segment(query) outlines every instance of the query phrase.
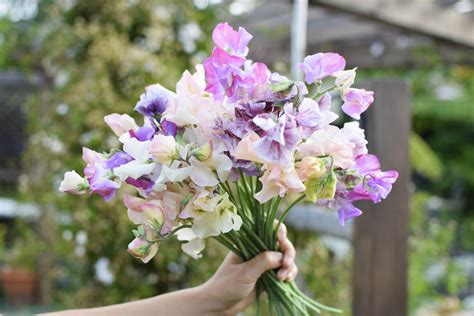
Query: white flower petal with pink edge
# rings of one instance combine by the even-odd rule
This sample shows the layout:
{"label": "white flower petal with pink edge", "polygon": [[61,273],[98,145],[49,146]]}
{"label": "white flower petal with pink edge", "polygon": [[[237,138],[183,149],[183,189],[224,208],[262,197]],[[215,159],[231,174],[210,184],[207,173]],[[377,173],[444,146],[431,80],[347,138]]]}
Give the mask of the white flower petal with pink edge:
{"label": "white flower petal with pink edge", "polygon": [[309,156],[321,156],[330,155],[333,159],[334,165],[345,169],[351,167],[354,162],[353,152],[354,144],[350,142],[338,127],[331,125],[322,130],[315,131],[306,142],[301,145],[297,153],[297,157],[301,158]]}
{"label": "white flower petal with pink edge", "polygon": [[69,171],[65,173],[64,178],[61,183],[59,189],[60,192],[65,192],[73,194],[82,194],[86,192],[84,190],[80,188],[80,186],[85,184],[85,179],[79,175],[76,171],[72,170],[74,171]]}
{"label": "white flower petal with pink edge", "polygon": [[104,119],[105,123],[110,127],[115,134],[119,137],[125,133],[131,131],[129,130],[135,131],[139,128],[135,121],[132,117],[126,114],[122,114],[122,115],[115,113],[105,116]]}

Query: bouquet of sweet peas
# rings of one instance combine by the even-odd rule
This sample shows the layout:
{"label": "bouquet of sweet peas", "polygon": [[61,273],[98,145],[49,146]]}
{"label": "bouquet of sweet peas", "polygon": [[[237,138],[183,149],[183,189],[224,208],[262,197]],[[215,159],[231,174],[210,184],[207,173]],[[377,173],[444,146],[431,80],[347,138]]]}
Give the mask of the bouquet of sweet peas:
{"label": "bouquet of sweet peas", "polygon": [[[225,22],[214,28],[212,36],[215,46],[211,55],[192,73],[186,70],[173,92],[158,84],[148,86],[134,109],[145,118],[141,126],[128,114],[110,114],[104,118],[123,146],[108,153],[99,153],[83,147],[83,160],[87,163],[83,177],[73,171],[67,172],[59,190],[73,194],[98,193],[107,201],[114,197],[118,189],[125,184],[135,188],[137,195],[123,195],[129,218],[137,227],[133,232],[135,238],[128,246],[129,253],[146,263],[156,254],[161,242],[175,235],[182,243],[182,250],[194,258],[200,257],[208,239],[213,238],[246,261],[266,250],[278,250],[277,230],[294,205],[305,200],[338,212],[340,225],[363,213],[351,203],[358,200],[370,200],[377,203],[387,196],[398,175],[396,171],[382,172],[377,157],[367,153],[365,136],[357,121],[347,123],[341,128],[331,124],[339,117],[332,110],[332,99],[342,100],[342,111],[355,120],[373,103],[373,92],[352,87],[357,69],[345,70],[345,59],[336,53],[320,53],[306,57],[300,66],[305,76],[304,82],[294,81],[280,74],[270,72],[265,64],[247,60],[248,44],[252,37],[243,27],[235,30]],[[257,287],[267,293],[270,308],[280,315],[284,313],[309,315],[310,311],[338,311],[312,300],[300,291],[294,282],[280,282],[273,270],[261,276]]]}

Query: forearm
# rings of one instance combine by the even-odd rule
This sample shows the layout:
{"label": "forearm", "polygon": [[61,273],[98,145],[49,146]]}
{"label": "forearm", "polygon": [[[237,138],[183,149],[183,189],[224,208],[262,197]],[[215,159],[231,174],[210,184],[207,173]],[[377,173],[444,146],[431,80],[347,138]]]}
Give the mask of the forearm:
{"label": "forearm", "polygon": [[95,308],[64,311],[45,315],[58,316],[68,316],[79,315],[90,316],[115,315],[119,316],[138,315],[168,316],[170,315],[183,316],[200,315],[207,316],[222,315],[222,311],[211,298],[206,296],[206,291],[201,287],[187,289],[173,292],[142,300],[126,303]]}

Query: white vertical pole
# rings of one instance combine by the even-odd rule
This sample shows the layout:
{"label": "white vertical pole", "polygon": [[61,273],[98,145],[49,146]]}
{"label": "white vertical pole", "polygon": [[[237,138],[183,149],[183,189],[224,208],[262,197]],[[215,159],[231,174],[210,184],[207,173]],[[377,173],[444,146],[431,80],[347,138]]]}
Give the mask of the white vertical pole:
{"label": "white vertical pole", "polygon": [[294,0],[293,3],[292,24],[291,41],[291,73],[294,80],[302,80],[302,73],[300,69],[298,69],[297,64],[303,61],[306,51],[307,23],[308,0]]}

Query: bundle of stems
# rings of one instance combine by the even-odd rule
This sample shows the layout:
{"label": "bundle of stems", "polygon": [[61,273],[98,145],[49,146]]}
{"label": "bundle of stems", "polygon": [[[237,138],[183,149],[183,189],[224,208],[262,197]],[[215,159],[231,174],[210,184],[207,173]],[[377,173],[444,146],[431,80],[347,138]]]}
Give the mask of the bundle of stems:
{"label": "bundle of stems", "polygon": [[[220,189],[228,194],[231,200],[237,208],[239,215],[243,218],[243,223],[239,231],[234,231],[214,237],[217,241],[246,261],[265,251],[279,251],[277,238],[279,228],[289,212],[293,207],[304,199],[304,194],[298,197],[279,214],[281,198],[276,197],[262,204],[254,198],[255,192],[261,191],[261,184],[256,177],[247,176],[240,172],[240,179],[236,182],[225,182],[220,184]],[[262,275],[257,284],[257,293],[266,292],[268,298],[267,302],[270,315],[310,315],[314,312],[328,311],[341,314],[341,310],[323,305],[310,298],[299,289],[294,281],[286,282],[279,280],[275,271],[271,270]],[[257,315],[262,315],[260,298],[257,298]]]}

